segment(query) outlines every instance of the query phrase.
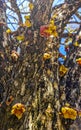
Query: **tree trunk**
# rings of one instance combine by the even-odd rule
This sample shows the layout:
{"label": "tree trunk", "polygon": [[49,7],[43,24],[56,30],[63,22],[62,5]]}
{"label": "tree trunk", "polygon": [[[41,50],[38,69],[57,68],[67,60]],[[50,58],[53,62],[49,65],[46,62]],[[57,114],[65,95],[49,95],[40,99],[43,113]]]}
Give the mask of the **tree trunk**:
{"label": "tree trunk", "polygon": [[[69,4],[65,4],[62,9],[62,17],[57,17],[59,18],[55,19],[55,23],[57,27],[58,33],[58,37],[53,37],[45,38],[40,36],[40,28],[42,25],[46,25],[48,24],[51,17],[51,13],[52,9],[51,8],[53,1],[54,0],[39,0],[35,2],[34,9],[31,13],[31,20],[33,23],[33,29],[32,27],[28,28],[26,33],[28,33],[28,31],[31,31],[31,37],[27,35],[27,40],[28,41],[25,42],[21,43],[19,47],[20,47],[21,51],[19,58],[17,61],[12,60],[10,56],[11,56],[11,49],[13,50],[15,45],[13,45],[12,46],[12,41],[8,41],[8,45],[5,48],[6,59],[4,59],[3,58],[5,67],[3,70],[6,72],[0,76],[1,78],[1,88],[5,87],[3,92],[3,88],[0,94],[1,98],[0,116],[0,126],[1,130],[69,130],[70,124],[64,119],[59,114],[61,106],[66,101],[66,97],[64,100],[60,98],[61,87],[62,87],[60,84],[61,82],[59,78],[59,71],[58,73],[59,67],[58,58],[59,54],[58,49],[59,49],[61,34],[64,31],[62,30],[67,22],[66,19],[72,15],[75,11],[79,8],[78,4],[75,3],[80,2],[79,0],[73,4],[75,4],[75,5],[72,9],[69,15],[67,12],[70,8]],[[25,105],[26,110],[21,119],[19,119],[14,115],[11,114],[11,110],[13,105],[17,103],[21,103]],[[51,58],[50,58],[45,61],[43,57],[45,53],[51,53]],[[68,6],[65,11],[66,12],[63,12],[66,6]],[[14,98],[12,99],[14,100],[10,101],[10,97]],[[58,11],[58,8],[54,10]],[[26,45],[26,42],[30,42]],[[3,29],[2,27],[2,31],[3,33]],[[21,31],[21,26],[20,29]],[[14,44],[14,40],[13,43]]]}

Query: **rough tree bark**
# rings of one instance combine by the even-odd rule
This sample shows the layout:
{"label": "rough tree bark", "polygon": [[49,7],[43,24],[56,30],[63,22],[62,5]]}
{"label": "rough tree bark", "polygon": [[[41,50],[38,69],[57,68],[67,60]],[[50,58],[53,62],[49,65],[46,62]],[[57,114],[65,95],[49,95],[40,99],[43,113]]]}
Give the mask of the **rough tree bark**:
{"label": "rough tree bark", "polygon": [[[59,54],[58,49],[59,49],[60,41],[64,28],[72,14],[81,6],[80,0],[77,0],[72,3],[69,4],[68,2],[64,4],[59,7],[53,9],[53,13],[57,13],[57,17],[53,20],[55,20],[55,24],[57,27],[58,37],[49,38],[45,38],[40,36],[40,26],[47,24],[48,24],[51,17],[52,8],[52,4],[54,0],[38,0],[34,2],[34,8],[31,13],[31,22],[33,23],[33,27],[31,27],[25,30],[26,41],[17,44],[16,40],[10,39],[8,39],[7,43],[9,44],[5,47],[4,48],[2,44],[1,50],[3,47],[5,58],[2,58],[3,61],[0,63],[4,63],[2,75],[0,75],[1,79],[0,80],[1,86],[0,91],[1,89],[0,96],[1,101],[0,114],[0,129],[3,130],[69,130],[70,125],[71,121],[62,120],[59,113],[60,111],[61,106],[68,100],[66,94],[68,94],[64,91],[65,87],[67,89],[66,83],[68,79],[69,74],[65,77],[62,79],[59,78],[59,71],[58,73],[59,67],[58,58]],[[12,106],[16,103],[22,103],[24,104],[26,108],[26,112],[24,113],[22,118],[19,121],[16,116],[12,115],[11,114],[11,110]],[[22,49],[20,53],[19,58],[15,63],[11,58],[11,50],[16,50],[18,46]],[[50,52],[51,54],[51,59],[44,61],[43,58],[44,53],[48,53]],[[10,97],[11,96],[15,99],[8,105],[7,103]],[[16,35],[19,33],[23,34],[22,33],[22,28],[20,27]],[[64,65],[69,66],[69,63],[67,63],[67,58]],[[65,98],[62,99],[62,94],[65,94]],[[62,81],[66,81],[64,85]],[[76,100],[74,98],[72,101]],[[68,55],[71,56],[71,53]],[[18,15],[19,15],[20,11],[19,14],[17,11]],[[21,18],[20,15],[19,18]],[[3,27],[2,30],[3,32]],[[74,51],[76,50],[75,48]]]}

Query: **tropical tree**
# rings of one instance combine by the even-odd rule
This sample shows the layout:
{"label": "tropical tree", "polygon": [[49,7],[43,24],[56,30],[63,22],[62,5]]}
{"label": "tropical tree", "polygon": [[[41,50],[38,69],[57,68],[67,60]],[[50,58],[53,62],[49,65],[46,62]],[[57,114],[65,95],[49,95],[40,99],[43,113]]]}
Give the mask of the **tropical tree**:
{"label": "tropical tree", "polygon": [[[28,0],[27,12],[25,10],[25,5],[23,5],[25,1],[20,1],[19,5],[18,4],[18,0],[10,0],[6,1],[0,0],[0,13],[2,17],[0,17],[0,42],[1,40],[0,49],[0,109],[0,129],[3,130],[48,130],[70,130],[74,129],[79,130],[81,129],[80,122],[81,110],[80,112],[81,102],[81,83],[80,79],[81,75],[80,73],[81,69],[80,64],[81,66],[80,40],[81,42],[81,20],[80,22],[81,16],[81,0],[66,0],[61,4],[54,6],[54,0]],[[60,52],[60,48],[64,48],[64,55],[61,49]],[[23,10],[19,7],[20,4],[22,6]],[[14,29],[14,25],[16,25],[17,29]],[[10,19],[14,19],[14,22]],[[13,27],[14,31],[11,31]],[[9,27],[8,25],[12,25]]]}

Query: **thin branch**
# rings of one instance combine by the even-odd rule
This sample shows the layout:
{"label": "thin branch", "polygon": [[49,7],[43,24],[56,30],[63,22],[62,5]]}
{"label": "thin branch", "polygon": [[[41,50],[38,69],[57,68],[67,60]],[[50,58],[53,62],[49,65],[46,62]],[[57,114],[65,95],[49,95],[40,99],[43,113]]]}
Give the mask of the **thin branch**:
{"label": "thin branch", "polygon": [[23,23],[22,17],[20,11],[19,7],[17,5],[16,0],[12,1],[13,0],[10,0],[11,6],[15,11],[18,16],[19,20],[19,23]]}

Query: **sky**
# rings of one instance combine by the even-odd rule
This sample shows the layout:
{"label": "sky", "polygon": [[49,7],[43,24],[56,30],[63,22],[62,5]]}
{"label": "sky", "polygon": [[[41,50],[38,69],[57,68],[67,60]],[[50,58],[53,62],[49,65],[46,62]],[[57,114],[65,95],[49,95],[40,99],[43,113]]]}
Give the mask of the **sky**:
{"label": "sky", "polygon": [[54,5],[58,5],[64,3],[64,0],[55,0],[53,5],[56,6]]}

